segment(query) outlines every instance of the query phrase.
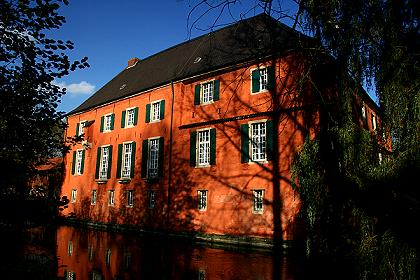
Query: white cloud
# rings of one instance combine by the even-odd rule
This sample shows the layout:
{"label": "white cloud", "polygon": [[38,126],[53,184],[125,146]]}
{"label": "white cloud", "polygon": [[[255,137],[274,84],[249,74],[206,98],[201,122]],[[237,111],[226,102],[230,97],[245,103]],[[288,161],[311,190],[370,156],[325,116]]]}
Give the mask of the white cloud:
{"label": "white cloud", "polygon": [[95,86],[85,81],[80,81],[82,82],[75,84],[77,83],[67,84],[66,83],[66,82],[53,83],[57,86],[61,88],[66,88],[66,92],[72,96],[87,95],[89,95],[93,93],[95,89]]}

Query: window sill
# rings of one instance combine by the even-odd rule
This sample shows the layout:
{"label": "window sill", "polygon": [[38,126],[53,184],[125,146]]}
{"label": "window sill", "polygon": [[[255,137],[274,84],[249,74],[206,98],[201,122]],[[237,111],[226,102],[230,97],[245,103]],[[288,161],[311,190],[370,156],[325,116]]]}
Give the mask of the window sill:
{"label": "window sill", "polygon": [[213,165],[207,164],[209,165],[196,165],[195,168],[209,168]]}
{"label": "window sill", "polygon": [[261,215],[265,212],[263,210],[257,211],[253,210],[252,213],[257,215]]}
{"label": "window sill", "polygon": [[119,179],[118,182],[122,184],[126,184],[130,182],[131,180],[131,178],[121,178],[123,179]]}
{"label": "window sill", "polygon": [[256,92],[252,92],[252,90],[250,94],[252,95],[256,95],[262,93],[266,93],[270,91],[267,89],[259,91]]}
{"label": "window sill", "polygon": [[95,180],[97,184],[103,184],[107,183],[108,179],[99,179]]}
{"label": "window sill", "polygon": [[147,177],[145,178],[141,178],[146,182],[155,182],[159,180],[159,177]]}
{"label": "window sill", "polygon": [[202,106],[214,104],[216,102],[213,100],[206,102],[200,102],[200,104],[198,104],[198,105]]}

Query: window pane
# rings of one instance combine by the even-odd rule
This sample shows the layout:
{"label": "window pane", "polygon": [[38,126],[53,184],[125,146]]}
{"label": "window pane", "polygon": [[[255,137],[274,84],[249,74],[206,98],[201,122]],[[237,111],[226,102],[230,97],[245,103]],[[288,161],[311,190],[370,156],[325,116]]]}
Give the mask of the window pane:
{"label": "window pane", "polygon": [[207,206],[207,190],[199,190],[198,193],[198,210],[206,210]]}
{"label": "window pane", "polygon": [[109,155],[109,148],[107,147],[102,147],[101,150],[102,150],[101,153],[100,170],[100,174],[99,175],[100,179],[107,179]]}
{"label": "window pane", "polygon": [[197,135],[198,135],[198,165],[200,166],[204,166],[209,165],[210,161],[210,130],[206,130],[202,131],[199,131]]}
{"label": "window pane", "polygon": [[97,190],[92,190],[92,193],[91,204],[94,205],[96,204],[97,196]]}
{"label": "window pane", "polygon": [[213,81],[211,82],[209,82],[202,84],[202,90],[201,103],[207,103],[212,101],[213,99]]}
{"label": "window pane", "polygon": [[113,206],[114,204],[114,191],[112,190],[110,191],[109,192],[108,205]]}
{"label": "window pane", "polygon": [[134,125],[134,108],[132,109],[127,110],[126,115],[126,126],[130,126]]}
{"label": "window pane", "polygon": [[262,69],[258,70],[260,71],[260,91],[266,90],[267,89],[268,79],[268,73],[267,68]]}
{"label": "window pane", "polygon": [[253,192],[254,196],[254,200],[253,207],[254,212],[262,212],[263,210],[263,195],[264,191],[262,190],[254,190]]}
{"label": "window pane", "polygon": [[127,206],[131,206],[129,207],[133,206],[134,202],[134,192],[133,190],[129,190],[128,192],[127,190]]}
{"label": "window pane", "polygon": [[158,176],[158,165],[159,145],[159,139],[152,139],[150,140],[149,141],[149,148],[148,167],[148,176],[149,178],[153,178]]}
{"label": "window pane", "polygon": [[149,208],[154,208],[155,206],[155,191],[148,191],[148,203]]}
{"label": "window pane", "polygon": [[151,121],[156,121],[160,119],[160,102],[155,102],[151,104]]}
{"label": "window pane", "polygon": [[132,151],[132,143],[126,143],[125,145],[124,143],[123,154],[123,160],[122,165],[123,163],[122,170],[122,178],[128,178],[130,177],[131,169]]}
{"label": "window pane", "polygon": [[110,115],[106,115],[104,118],[104,131],[110,131],[111,129],[112,116]]}
{"label": "window pane", "polygon": [[83,154],[83,150],[77,150],[76,157],[76,174],[81,175],[82,159]]}
{"label": "window pane", "polygon": [[253,123],[251,126],[251,142],[252,160],[257,161],[261,161],[266,160],[266,125],[265,121],[260,123]]}

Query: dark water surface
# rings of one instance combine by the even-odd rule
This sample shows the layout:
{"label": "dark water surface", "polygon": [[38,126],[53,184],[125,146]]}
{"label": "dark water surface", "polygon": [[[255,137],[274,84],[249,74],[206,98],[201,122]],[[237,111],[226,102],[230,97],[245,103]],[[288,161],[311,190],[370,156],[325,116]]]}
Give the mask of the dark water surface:
{"label": "dark water surface", "polygon": [[199,244],[191,244],[190,241],[159,236],[142,236],[131,234],[110,233],[101,231],[64,226],[57,227],[42,227],[25,230],[23,234],[15,234],[10,231],[3,234],[0,256],[0,279],[154,279],[253,279],[257,280],[274,279],[288,280],[300,278],[298,267],[290,257],[264,252],[249,250],[245,251],[233,248],[227,249],[216,248]]}

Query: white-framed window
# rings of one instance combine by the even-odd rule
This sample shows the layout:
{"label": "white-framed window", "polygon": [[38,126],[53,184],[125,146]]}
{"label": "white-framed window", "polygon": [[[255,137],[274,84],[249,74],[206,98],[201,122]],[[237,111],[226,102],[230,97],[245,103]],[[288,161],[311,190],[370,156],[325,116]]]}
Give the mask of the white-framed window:
{"label": "white-framed window", "polygon": [[75,173],[76,175],[80,175],[82,174],[83,156],[83,149],[80,149],[76,150],[76,156],[75,161],[76,159],[75,168]]}
{"label": "white-framed window", "polygon": [[93,191],[92,189],[91,200],[91,205],[96,205],[97,199],[97,191],[95,188]]}
{"label": "white-framed window", "polygon": [[148,161],[148,177],[151,178],[156,178],[158,175],[158,171],[159,165],[158,167],[159,161],[158,163],[159,155],[159,141],[158,137],[153,139],[149,139],[149,147],[148,152],[149,150]]}
{"label": "white-framed window", "polygon": [[127,128],[133,127],[137,124],[138,112],[138,107],[133,107],[131,108],[127,108],[126,110],[122,111],[121,126],[121,128]]}
{"label": "white-framed window", "polygon": [[125,123],[126,121],[126,127],[129,127],[134,126],[135,122],[135,108],[131,108],[126,110],[126,118]]}
{"label": "white-framed window", "polygon": [[87,123],[87,121],[85,120],[81,121],[80,121],[77,126],[77,135],[75,136],[80,136],[84,134],[84,127],[86,127]]}
{"label": "white-framed window", "polygon": [[267,159],[266,150],[266,122],[255,122],[250,124],[250,136],[251,160],[254,161],[264,161]]}
{"label": "white-framed window", "polygon": [[198,159],[198,166],[208,166],[210,163],[210,144],[211,146],[210,137],[210,129],[205,129],[207,130],[201,130],[197,131],[197,139]]}
{"label": "white-framed window", "polygon": [[73,271],[66,271],[66,280],[75,280],[76,278],[76,273]]}
{"label": "white-framed window", "polygon": [[148,194],[148,205],[149,209],[153,209],[155,207],[156,201],[156,192],[153,190],[149,190],[147,194]]}
{"label": "white-framed window", "polygon": [[266,91],[269,89],[269,85],[275,82],[269,79],[274,80],[274,71],[273,67],[269,66],[265,67],[265,66],[257,68],[251,69],[251,92],[253,93],[257,93],[261,92]]}
{"label": "white-framed window", "polygon": [[112,130],[113,124],[113,114],[109,114],[104,116],[104,123],[103,130],[104,132],[108,132]]}
{"label": "white-framed window", "polygon": [[366,114],[366,107],[364,103],[363,103],[361,108],[361,112],[363,120],[366,120],[367,115]]}
{"label": "white-framed window", "polygon": [[123,143],[122,165],[122,170],[121,177],[124,178],[130,178],[131,174],[132,163],[133,147],[133,142],[129,142],[131,143]]}
{"label": "white-framed window", "polygon": [[209,103],[213,101],[214,91],[214,83],[213,81],[209,81],[202,84],[201,85],[201,94],[200,103],[203,104]]}
{"label": "white-framed window", "polygon": [[109,190],[108,193],[108,205],[110,206],[114,206],[115,200],[115,194],[114,190]]}
{"label": "white-framed window", "polygon": [[99,178],[100,179],[107,179],[109,174],[108,175],[109,169],[110,151],[110,146],[101,147],[100,165]]}
{"label": "white-framed window", "polygon": [[201,211],[205,211],[207,208],[207,197],[208,191],[206,190],[198,190],[197,192],[198,206],[198,210]]}
{"label": "white-framed window", "polygon": [[253,190],[253,212],[257,214],[259,214],[263,213],[264,199],[264,190],[260,189],[255,189],[257,190]]}
{"label": "white-framed window", "polygon": [[204,269],[200,268],[198,271],[198,275],[197,279],[200,280],[206,280],[206,271]]}
{"label": "white-framed window", "polygon": [[377,128],[377,123],[375,114],[372,113],[371,116],[372,126],[372,130],[374,130],[374,132]]}
{"label": "white-framed window", "polygon": [[125,206],[129,207],[133,207],[134,205],[134,190],[127,190],[126,194],[126,198],[127,200],[126,199],[127,205]]}
{"label": "white-framed window", "polygon": [[160,119],[160,101],[156,101],[151,103],[151,110],[150,121],[152,122],[159,121]]}
{"label": "white-framed window", "polygon": [[94,257],[94,249],[93,245],[89,245],[88,248],[88,257],[89,261],[92,261]]}
{"label": "white-framed window", "polygon": [[132,261],[132,257],[130,252],[126,252],[124,255],[124,266],[125,270],[129,270],[131,267]]}
{"label": "white-framed window", "polygon": [[210,81],[205,81],[195,85],[194,94],[194,105],[203,105],[212,103],[215,101],[219,100],[220,96],[219,97],[220,87],[220,81],[218,80],[208,80]]}
{"label": "white-framed window", "polygon": [[73,254],[73,243],[70,239],[68,242],[67,250],[68,256],[72,256]]}
{"label": "white-framed window", "polygon": [[111,260],[112,250],[109,248],[106,250],[105,257],[106,266],[110,266],[111,262]]}
{"label": "white-framed window", "polygon": [[76,203],[77,199],[77,189],[72,189],[71,196],[71,203]]}

